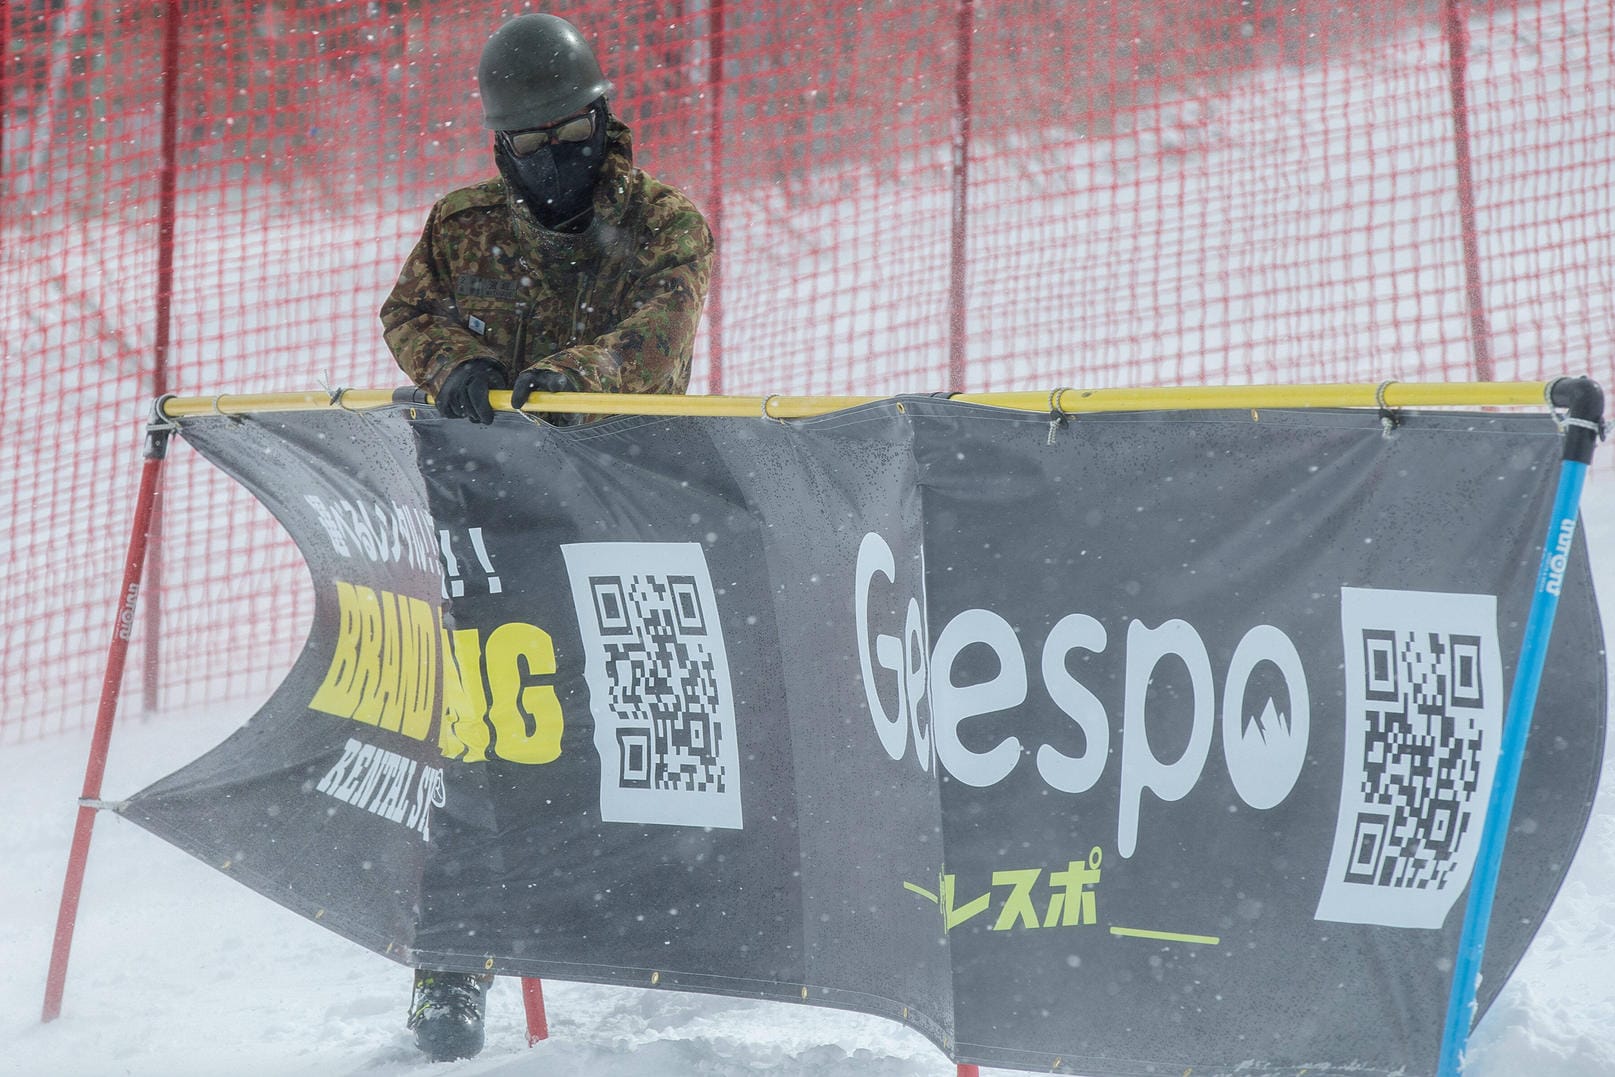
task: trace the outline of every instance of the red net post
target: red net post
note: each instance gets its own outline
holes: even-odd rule
[[[547,1015],[544,1002],[541,979],[534,977],[520,979],[526,1021],[528,1046],[532,1046],[548,1037]]]
[[[83,802],[99,799],[130,641],[133,632],[152,519],[168,435],[167,430],[154,428],[149,434],[124,569],[122,588],[118,591],[102,688],[72,840],[47,976],[42,1022],[50,1022],[60,1015],[68,962],[97,807]]]
[[[1584,371],[1608,383],[1615,272],[1601,202],[1615,164],[1615,113],[1605,106],[1615,35],[1608,4],[1271,0],[1038,0],[989,7],[963,0],[874,0],[813,11],[719,0],[590,0],[567,13],[596,46],[644,168],[689,192],[719,232],[717,287],[696,353],[693,384],[732,394],[850,394],[1175,384],[1474,379],[1482,353],[1498,381]],[[36,400],[0,448],[9,499],[7,593],[16,597],[0,639],[9,696],[0,745],[90,724],[102,660],[99,597],[116,587],[122,539],[100,523],[130,515],[139,455],[121,424],[158,384],[182,395],[396,384],[376,314],[436,197],[496,174],[475,88],[476,58],[499,18],[440,0],[242,5],[196,0],[130,5],[0,2],[0,348],[12,367],[38,373]],[[268,694],[297,656],[313,613],[304,568],[272,517],[193,454],[176,453],[165,474],[162,572],[130,660],[152,669],[165,709],[250,701]],[[956,167],[956,134],[968,123],[967,169]],[[232,645],[241,624],[258,626],[250,649]]]
[[[168,361],[174,288],[174,245],[178,210],[176,178],[178,85],[182,75],[178,67],[184,14],[180,0],[167,0],[162,23],[162,66],[161,129],[158,160],[158,223],[155,289],[153,297],[154,331],[150,394],[159,399],[168,392]],[[150,541],[147,564],[149,594],[146,609],[145,651],[143,665],[143,704],[147,714],[158,710],[161,673],[162,593],[162,507],[160,489],[151,508]]]

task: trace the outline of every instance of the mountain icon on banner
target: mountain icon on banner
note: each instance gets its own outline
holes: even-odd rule
[[[1268,730],[1273,729],[1287,735],[1292,732],[1288,716],[1278,710],[1272,697],[1269,697],[1260,714],[1246,717],[1242,727],[1242,734],[1249,735],[1252,725],[1264,743],[1268,742]]]

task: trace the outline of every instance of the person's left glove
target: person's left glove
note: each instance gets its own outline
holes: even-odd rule
[[[563,371],[547,368],[531,367],[519,372],[511,391],[511,407],[521,410],[533,392],[553,393],[577,391],[573,377]],[[580,421],[580,416],[569,413],[542,413],[538,417],[552,425],[561,426],[572,425]]]
[[[444,380],[441,388],[434,398],[437,409],[444,417],[469,419],[473,423],[490,424],[494,422],[494,410],[488,396],[490,389],[504,389],[508,383],[503,369],[490,358],[473,358],[453,368]]]

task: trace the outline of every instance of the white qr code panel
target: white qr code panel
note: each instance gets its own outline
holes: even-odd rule
[[[1439,928],[1467,884],[1475,862],[1497,764],[1505,697],[1496,627],[1496,598],[1490,595],[1342,588],[1342,621],[1346,704],[1343,777],[1330,864],[1316,913],[1316,919],[1410,928]]]
[[[582,641],[595,744],[600,760],[600,810],[603,821],[729,828],[742,827],[739,759],[729,666],[715,596],[702,547],[696,543],[594,543],[562,546]]]

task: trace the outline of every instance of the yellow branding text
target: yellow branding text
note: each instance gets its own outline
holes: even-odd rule
[[[492,757],[529,765],[551,762],[559,756],[564,720],[553,682],[556,666],[553,642],[545,630],[519,621],[499,625],[483,639],[481,629],[446,630],[437,606],[424,600],[338,581],[340,623],[330,667],[309,705],[312,710],[358,721],[423,741],[432,738],[435,723],[439,748],[446,757],[477,763]]]

